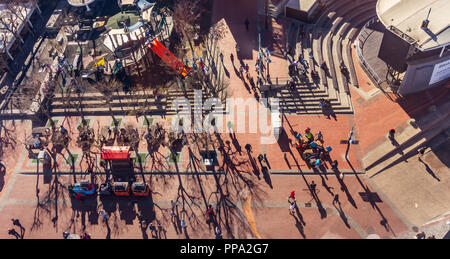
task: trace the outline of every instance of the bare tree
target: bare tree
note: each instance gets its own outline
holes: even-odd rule
[[[20,20],[15,13],[10,10],[6,8],[5,9],[5,10],[0,17],[0,25],[1,29],[5,35],[5,37],[9,38],[8,34],[12,34],[17,40],[18,38],[23,45],[24,41],[21,35],[20,37],[19,30],[20,25],[19,20]]]
[[[114,111],[112,109],[112,104],[114,97],[114,95],[119,93],[120,89],[124,88],[123,87],[122,83],[114,79],[108,81],[99,81],[94,84],[94,88],[96,88],[99,92],[103,94],[105,103],[108,107],[110,114],[113,119],[113,121],[116,128],[118,125],[118,121],[115,117],[114,115]]]
[[[173,13],[174,26],[176,31],[181,34],[183,39],[184,39],[188,42],[190,47],[194,56],[193,42],[193,38],[194,39],[197,32],[196,26],[203,11],[202,10],[199,0],[180,0],[175,2]]]
[[[37,6],[37,3],[34,1],[14,0],[10,0],[12,1],[8,1],[8,3],[4,5],[5,9],[12,13],[15,17],[15,18],[19,20],[30,33],[35,37],[37,35],[33,32],[32,27],[32,25],[28,18],[28,7],[32,8]]]
[[[14,128],[12,129],[6,126],[4,120],[0,120],[0,158],[4,156],[4,154],[9,152],[10,151],[15,149],[17,143],[16,139],[17,139],[16,133]]]
[[[211,28],[210,32],[214,38],[218,40],[223,39],[226,35],[228,30],[226,24],[223,20],[222,20],[217,23]]]

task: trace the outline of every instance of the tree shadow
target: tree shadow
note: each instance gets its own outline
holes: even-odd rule
[[[253,233],[246,220],[246,218],[240,210],[231,199],[232,192],[238,193],[240,199],[243,199],[249,195],[251,195],[253,201],[256,203],[262,202],[261,195],[260,193],[262,192],[252,179],[242,174],[247,174],[247,170],[239,168],[252,160],[256,167],[256,163],[248,151],[249,161],[238,161],[230,156],[230,148],[226,152],[224,143],[219,134],[215,134],[216,140],[218,145],[217,149],[220,151],[223,158],[222,164],[220,168],[225,171],[225,174],[214,174],[217,190],[218,197],[217,208],[221,208],[217,212],[217,224],[219,225],[224,224],[230,238],[234,238],[230,225],[232,220],[231,216],[235,216],[232,218],[238,220],[244,228],[241,232],[235,234]],[[241,194],[246,191],[249,192],[246,194]],[[234,219],[235,227],[237,222]]]
[[[376,209],[376,211],[380,214],[381,218],[380,225],[381,225],[385,228],[387,232],[392,232],[394,236],[396,236],[393,230],[390,226],[387,219],[382,212],[373,199],[369,199],[370,205],[371,203],[372,208]],[[370,195],[372,193],[367,185],[363,185],[365,184],[362,182],[354,168],[348,159],[348,157],[346,157],[346,160],[349,165],[354,173],[355,176],[358,181],[365,192],[366,193]]]
[[[226,77],[230,78],[230,74],[226,67],[224,66],[223,65],[224,72],[226,76]]]

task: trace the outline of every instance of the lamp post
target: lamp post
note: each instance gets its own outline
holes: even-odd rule
[[[345,155],[345,159],[348,160],[348,154],[350,147],[350,146],[353,142],[353,133],[354,135],[353,126],[350,132],[347,145],[348,145],[346,151]]]

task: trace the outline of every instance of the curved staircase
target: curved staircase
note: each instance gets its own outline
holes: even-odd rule
[[[313,69],[318,72],[320,78],[317,83],[309,80],[298,85],[294,91],[288,87],[279,89],[273,96],[280,99],[280,106],[285,113],[308,114],[321,114],[320,98],[330,99],[334,113],[338,114],[353,113],[353,108],[350,93],[350,87],[358,87],[357,79],[351,52],[352,44],[359,31],[367,21],[376,16],[376,0],[330,0],[321,10],[315,24],[303,24],[293,21],[288,36],[288,41],[291,46],[295,46],[294,59],[301,53],[308,61],[310,66],[309,73]],[[348,70],[345,74],[338,68],[341,60],[343,61]],[[320,64],[325,60],[328,67],[328,71],[321,69]],[[310,58],[308,53],[312,50],[314,58]]]

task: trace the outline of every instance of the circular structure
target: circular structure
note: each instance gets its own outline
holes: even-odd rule
[[[120,12],[109,18],[107,24],[106,23],[106,28],[111,29],[119,29],[132,26],[139,22],[140,18],[139,14],[134,12]]]
[[[88,11],[92,10],[89,8],[89,4],[93,3],[96,0],[68,0],[68,3],[73,6],[76,7],[81,7],[86,6],[87,10]]]
[[[448,24],[448,18],[447,11],[450,7],[450,0],[377,0],[376,9],[377,16],[365,24],[361,31],[355,44],[360,62],[371,79],[378,87],[405,95],[427,90],[433,87],[439,87],[445,85],[450,78],[450,28]]]

